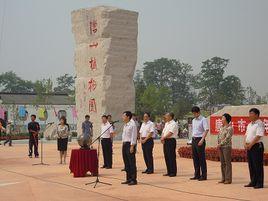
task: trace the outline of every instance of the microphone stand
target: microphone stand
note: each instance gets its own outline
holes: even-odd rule
[[[40,163],[32,164],[35,165],[50,165],[48,164],[43,162],[43,140],[41,139],[44,139],[44,132],[43,134],[43,138],[40,137],[41,149],[41,158],[40,156],[41,160]],[[38,134],[37,137],[37,141],[35,136],[35,142],[34,142],[37,147],[38,147],[36,141],[38,142]],[[50,126],[54,123],[48,123],[49,126],[50,124]]]
[[[40,163],[34,164],[33,165],[33,166],[40,165],[50,165],[43,162],[43,140],[42,139],[44,138],[44,134],[43,133],[43,138],[40,137],[41,147],[41,155],[40,159],[41,159]],[[39,147],[38,146],[36,142],[37,141],[38,141],[38,134],[37,136],[37,140],[35,138],[35,146]]]
[[[89,185],[94,184],[93,188],[97,188],[96,187],[98,183],[106,185],[111,185],[113,184],[102,182],[100,181],[99,176],[99,160],[100,150],[100,146],[101,138],[106,132],[107,131],[112,127],[113,127],[113,124],[117,122],[113,122],[109,127],[110,128],[108,128],[92,142],[90,146],[96,142],[97,141],[98,141],[97,156],[97,168],[98,170],[96,180],[93,182],[87,183],[84,185]]]

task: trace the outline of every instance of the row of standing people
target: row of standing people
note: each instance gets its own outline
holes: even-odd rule
[[[154,173],[153,152],[154,142],[153,137],[155,130],[154,123],[150,121],[150,113],[144,113],[143,120],[140,130],[138,130],[137,124],[132,118],[132,112],[126,111],[122,116],[124,123],[122,138],[123,143],[122,152],[125,170],[127,174],[125,183],[132,185],[137,184],[137,172],[135,155],[137,142],[139,137],[142,145],[143,154],[146,167],[143,173],[151,174]],[[263,166],[263,155],[264,149],[262,139],[264,135],[264,125],[259,118],[260,112],[257,108],[252,108],[249,112],[249,117],[251,121],[247,128],[245,139],[245,148],[247,152],[250,176],[250,183],[244,187],[262,188],[264,175]],[[194,167],[194,176],[190,179],[202,181],[207,180],[207,167],[205,155],[206,137],[209,130],[207,119],[202,116],[198,107],[193,107],[192,110],[194,117],[192,124],[193,128],[192,141],[192,151]],[[232,183],[232,172],[231,157],[233,129],[231,125],[231,116],[225,113],[222,118],[223,125],[218,136],[218,147],[220,151],[222,178],[220,183],[228,184]],[[174,113],[168,113],[164,115],[166,122],[162,134],[161,139],[162,140],[167,173],[163,175],[173,177],[177,175],[176,150],[176,138],[178,130],[178,126],[174,119]],[[112,168],[112,139],[115,134],[114,127],[109,124],[111,116],[102,115],[103,124],[101,130],[106,132],[102,137],[102,145],[104,161],[103,168]],[[61,117],[60,123],[57,127],[57,134],[58,138],[57,143],[60,154],[60,163],[66,163],[66,157],[69,131],[69,127],[65,117]],[[32,157],[34,146],[34,153],[35,157],[39,157],[38,148],[38,134],[40,130],[39,124],[35,121],[36,115],[31,116],[32,121],[28,125],[28,129],[30,134],[29,139],[29,157]],[[89,120],[89,116],[86,116],[86,119],[82,126],[83,133],[87,133],[87,129],[92,131],[92,124]]]
[[[144,113],[143,118],[143,122],[139,131],[136,123],[132,118],[132,114],[129,110],[123,113],[122,118],[124,122],[122,137],[122,153],[126,175],[126,181],[121,184],[136,185],[137,183],[136,150],[137,143],[140,139],[142,146],[144,161],[147,168],[141,173],[148,174],[154,174],[154,166],[153,153],[154,141],[153,137],[155,132],[155,125],[150,119],[150,113]],[[260,111],[256,108],[252,108],[249,112],[249,117],[251,121],[247,127],[247,131],[245,135],[244,147],[247,150],[248,164],[250,176],[250,182],[245,187],[263,188],[264,177],[263,160],[264,147],[262,140],[264,135],[265,129],[263,122],[260,119]],[[209,127],[207,119],[201,115],[200,108],[196,106],[191,109],[194,117],[192,124],[192,151],[194,171],[194,176],[189,180],[194,180],[203,181],[207,180],[207,167],[205,150],[206,144],[206,137],[209,131]],[[220,153],[221,169],[222,177],[219,183],[230,184],[232,183],[232,168],[231,159],[233,127],[231,123],[232,117],[228,113],[222,115],[222,126],[218,138],[218,146]],[[174,113],[165,113],[165,125],[161,137],[161,141],[163,145],[163,149],[167,172],[163,176],[175,177],[177,174],[176,149],[176,139],[178,132],[178,125],[174,120]],[[102,132],[107,131],[102,139],[102,143],[104,162],[103,168],[112,168],[112,138],[115,134],[105,115],[101,118],[103,119]]]

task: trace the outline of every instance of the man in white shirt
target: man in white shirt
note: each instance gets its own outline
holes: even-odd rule
[[[155,126],[153,122],[151,121],[150,120],[150,114],[146,112],[145,114],[144,112],[143,119],[144,121],[141,126],[139,133],[141,140],[142,147],[144,160],[146,165],[146,170],[141,173],[152,174],[153,174],[154,170],[153,157],[153,152],[154,142],[153,138],[155,133]]]
[[[205,149],[206,143],[205,139],[208,133],[209,129],[208,122],[206,118],[202,116],[200,112],[200,108],[196,106],[192,107],[192,112],[194,116],[194,118],[192,121],[192,152],[194,167],[195,172],[193,177],[189,179],[193,180],[197,180],[202,181],[207,180],[207,167],[205,153]],[[200,174],[200,170],[201,168],[202,175]]]
[[[123,144],[122,149],[123,160],[126,173],[126,181],[121,183],[124,184],[133,185],[137,185],[137,176],[136,159],[135,154],[136,154],[137,134],[137,128],[135,123],[132,119],[132,114],[130,111],[126,111],[125,113],[124,111],[122,118],[125,124],[124,124],[122,136],[122,140]]]
[[[103,135],[101,136],[101,140],[103,155],[104,164],[102,167],[102,168],[111,169],[112,167],[112,140],[114,133],[113,127],[108,121],[108,117],[105,115],[102,116],[101,132]]]
[[[132,117],[130,121],[130,123],[131,123],[136,126],[134,126],[135,132],[137,132],[137,138],[139,141],[139,136],[138,135],[139,133],[138,132],[139,124],[137,120],[136,116],[133,116],[136,114],[132,113]],[[126,170],[125,166],[122,170],[121,168],[121,171],[126,171]],[[137,143],[134,148],[135,148],[135,151],[137,151]]]
[[[178,126],[176,122],[174,120],[174,114],[172,113],[166,113],[165,116],[165,122],[166,120],[165,126],[162,133],[161,140],[161,141],[163,145],[165,161],[167,169],[167,173],[162,176],[176,177],[177,173],[176,152],[176,138],[178,134]]]
[[[248,124],[247,129],[245,136],[245,142],[244,146],[247,151],[248,164],[250,176],[250,183],[244,186],[247,187],[252,187],[256,189],[263,188],[264,182],[264,173],[263,160],[264,148],[262,140],[265,132],[265,128],[264,123],[260,120],[259,115],[260,117],[260,111],[256,108],[252,108],[249,112],[249,118],[251,122]]]

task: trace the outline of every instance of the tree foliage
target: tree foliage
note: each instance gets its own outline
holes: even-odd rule
[[[73,94],[74,92],[74,85],[75,83],[74,76],[67,74],[65,74],[61,76],[56,79],[57,83],[57,85],[54,89],[55,92],[62,93]]]
[[[145,111],[152,113],[153,115],[162,114],[169,110],[171,105],[171,90],[168,88],[161,86],[163,87],[156,87],[156,86],[151,84],[145,89],[141,97],[139,98],[141,99],[142,107],[141,106],[142,111],[147,112]]]
[[[193,76],[191,73],[193,68],[188,64],[186,64],[174,59],[161,58],[155,60],[151,62],[145,62],[142,70],[136,76],[134,80],[136,89],[136,109],[139,114],[145,111],[151,111],[155,115],[161,115],[165,112],[172,110],[176,105],[177,112],[177,116],[184,116],[189,110],[192,105],[195,101],[195,95],[191,83]],[[179,105],[179,103],[190,103],[185,105]],[[183,107],[187,109],[184,109],[178,107]]]
[[[57,78],[56,79],[57,86],[55,88],[51,79],[44,79],[38,80],[34,82],[33,81],[25,80],[18,76],[15,72],[11,71],[10,71],[0,74],[0,89],[2,92],[19,93],[27,93],[31,92],[40,93],[51,93],[53,92],[58,93],[62,93],[73,94],[74,92],[74,76],[67,74],[65,74]]]
[[[206,109],[213,106],[223,104],[238,105],[243,103],[244,99],[244,89],[239,78],[237,76],[231,75],[225,77],[224,74],[229,61],[230,60],[218,57],[214,57],[203,62],[202,61],[201,71],[197,76],[196,74],[195,88],[199,90],[198,99],[199,103],[203,105]]]
[[[44,79],[36,81],[35,84],[35,91],[37,94],[36,104],[41,103],[49,104],[48,102],[48,98],[53,92],[53,83],[51,79],[49,77],[48,79]]]
[[[7,92],[11,93],[12,92],[17,93],[21,93],[34,92],[34,84],[32,81],[24,80],[18,76],[17,76],[15,72],[11,71],[7,71],[9,72],[2,73],[0,76],[0,88],[2,92]]]

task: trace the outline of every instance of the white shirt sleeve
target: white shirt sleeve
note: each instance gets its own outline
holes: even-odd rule
[[[109,130],[110,132],[110,134],[114,132],[113,126],[111,125],[109,126],[111,126]]]
[[[155,125],[152,123],[151,123],[149,131],[150,133],[154,133],[155,131]]]
[[[131,145],[135,145],[137,141],[137,127],[133,125],[132,126],[132,132]]]
[[[204,130],[206,131],[209,130],[209,127],[207,118],[204,118],[202,122]]]
[[[256,135],[259,136],[264,136],[265,131],[265,127],[263,123],[259,123],[257,128]]]
[[[170,133],[174,134],[176,133],[176,123],[172,123],[169,127],[169,128],[168,132],[172,132]]]

